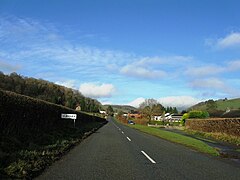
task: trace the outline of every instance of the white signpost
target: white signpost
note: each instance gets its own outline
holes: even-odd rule
[[[77,117],[77,114],[61,114],[61,118],[64,119],[73,119],[74,121],[74,129],[75,127],[75,121]]]

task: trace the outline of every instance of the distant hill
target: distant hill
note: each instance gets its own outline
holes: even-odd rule
[[[240,109],[240,98],[235,98],[237,99],[220,99],[215,101],[217,105],[217,110],[226,111],[227,109],[231,110],[235,110]],[[206,103],[207,102],[201,102],[189,108],[189,110],[207,110]]]
[[[116,112],[122,111],[127,113],[132,110],[135,111],[137,110],[135,107],[127,105],[105,105],[103,106],[105,110],[106,109],[107,109],[108,106],[112,106],[112,107],[115,113]]]

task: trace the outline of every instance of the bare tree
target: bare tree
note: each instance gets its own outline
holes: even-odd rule
[[[144,99],[146,100],[139,105],[139,109],[143,109],[144,107],[149,106],[150,108],[154,107],[152,106],[158,104],[157,100],[150,98],[152,99]]]

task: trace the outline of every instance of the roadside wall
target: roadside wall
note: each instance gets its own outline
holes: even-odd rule
[[[214,132],[225,133],[230,135],[239,136],[240,138],[240,118],[212,118],[210,119],[187,119],[185,126],[188,129],[205,132]]]

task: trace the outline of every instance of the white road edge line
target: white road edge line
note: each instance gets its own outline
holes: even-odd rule
[[[154,164],[157,163],[143,151],[141,151],[144,155],[146,157]]]
[[[128,137],[125,137],[130,141],[132,140]]]

